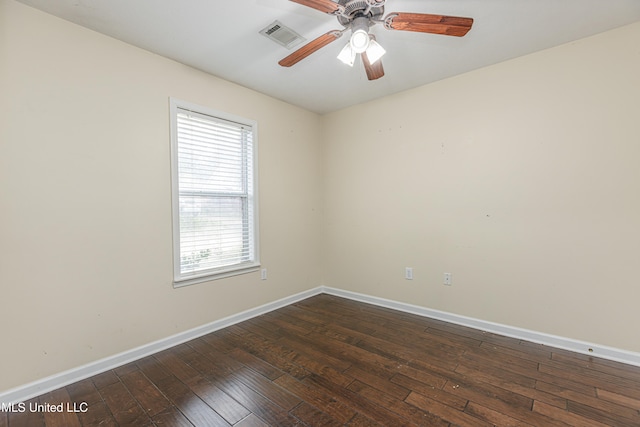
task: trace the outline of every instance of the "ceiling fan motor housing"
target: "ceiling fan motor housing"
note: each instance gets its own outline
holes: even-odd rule
[[[349,27],[354,19],[358,17],[367,17],[368,20],[380,20],[384,12],[384,0],[340,0],[338,4],[344,6],[344,12],[340,15],[337,16],[339,23],[345,27]]]

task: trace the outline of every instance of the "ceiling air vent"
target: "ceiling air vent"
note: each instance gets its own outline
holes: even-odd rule
[[[277,20],[259,32],[259,33],[281,45],[289,49],[306,40],[297,33]]]

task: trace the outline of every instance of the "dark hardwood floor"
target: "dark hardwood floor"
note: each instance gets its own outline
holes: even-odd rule
[[[326,295],[319,295],[35,398],[25,403],[24,413],[0,412],[0,427],[31,426],[278,426],[300,425],[323,426],[539,426],[640,426],[640,368],[595,358]],[[58,405],[67,402],[71,408],[63,412],[31,411],[29,405]]]

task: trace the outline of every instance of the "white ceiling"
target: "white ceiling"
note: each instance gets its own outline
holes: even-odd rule
[[[386,76],[369,82],[360,61],[352,69],[335,58],[347,40],[346,36],[322,49],[290,68],[279,67],[278,61],[302,45],[289,50],[257,33],[276,19],[301,34],[308,42],[330,30],[342,29],[336,18],[307,7],[285,0],[17,0],[83,26],[247,87],[319,113],[325,113],[439,80],[448,77],[578,39],[640,20],[640,0],[387,0],[384,12],[410,12],[472,17],[475,25],[463,38],[419,33],[385,30],[380,24],[371,29],[388,53],[382,58]]]

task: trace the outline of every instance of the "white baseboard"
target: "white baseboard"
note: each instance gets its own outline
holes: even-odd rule
[[[628,351],[500,324],[382,298],[324,286],[320,286],[210,323],[121,353],[5,391],[0,393],[0,403],[7,404],[21,402],[59,388],[118,367],[147,356],[218,330],[319,294],[324,293],[417,315],[440,320],[485,331],[580,353],[633,365],[640,366],[640,354]]]
[[[377,297],[329,287],[321,287],[324,293],[388,308],[425,317],[437,319],[451,323],[528,341],[587,355],[624,363],[640,367],[640,353],[637,353],[601,345],[529,330],[468,317]]]
[[[318,294],[322,292],[322,288],[318,287],[269,303],[242,312],[192,329],[100,360],[47,377],[0,393],[0,402],[5,404],[22,402],[48,392],[118,367],[147,356],[218,330],[291,304]]]

